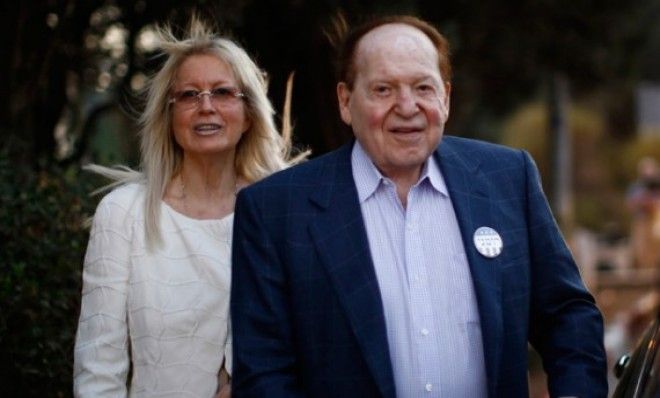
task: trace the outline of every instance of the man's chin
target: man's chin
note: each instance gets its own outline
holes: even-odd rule
[[[422,153],[406,154],[402,156],[395,156],[389,159],[383,167],[378,167],[385,176],[388,176],[395,173],[397,174],[404,173],[419,173],[426,160],[430,154],[426,155],[426,151]]]

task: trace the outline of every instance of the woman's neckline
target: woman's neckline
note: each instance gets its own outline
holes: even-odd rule
[[[207,224],[213,224],[222,223],[227,220],[233,218],[234,213],[233,211],[219,218],[210,218],[200,219],[189,216],[178,211],[165,201],[165,200],[161,200],[161,202],[168,210],[170,212],[178,217],[183,219],[189,222]]]

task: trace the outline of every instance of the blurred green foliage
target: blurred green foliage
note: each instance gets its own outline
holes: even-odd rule
[[[93,183],[91,176],[81,176],[78,168],[63,168],[51,162],[39,162],[38,166],[25,166],[7,148],[0,151],[0,240],[2,247],[0,261],[0,396],[71,396],[72,354],[79,309],[82,257],[85,250],[88,232],[83,223],[92,215],[95,200],[88,196]]]
[[[627,230],[630,216],[624,202],[624,194],[629,184],[636,179],[637,163],[644,155],[660,159],[660,135],[639,135],[624,139],[618,139],[608,132],[608,125],[602,113],[587,103],[572,102],[568,111],[568,118],[571,134],[572,160],[572,186],[574,198],[574,207],[575,224],[596,232],[605,230],[614,225],[621,230]],[[523,105],[502,123],[502,144],[528,150],[537,163],[546,191],[549,192],[554,172],[551,156],[551,133],[548,120],[548,110],[544,103],[536,101]]]
[[[637,137],[622,148],[618,148],[621,157],[621,161],[619,170],[620,178],[630,181],[636,177],[638,172],[638,161],[645,157],[650,157],[660,161],[660,131],[653,135],[651,134],[641,135]]]

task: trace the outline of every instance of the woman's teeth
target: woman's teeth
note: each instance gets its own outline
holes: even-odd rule
[[[194,130],[196,134],[203,135],[209,135],[217,133],[223,127],[217,124],[203,124],[201,125],[195,126]]]

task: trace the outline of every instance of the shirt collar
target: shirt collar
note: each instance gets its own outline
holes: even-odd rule
[[[358,194],[359,202],[362,203],[376,191],[381,183],[388,179],[383,176],[373,163],[357,139],[352,150],[351,159],[353,174]],[[448,191],[438,163],[433,155],[428,158],[423,167],[419,180],[416,185],[422,184],[427,179],[432,187],[437,191],[444,196],[448,196]]]
[[[433,153],[428,159],[425,165],[425,169],[420,179],[420,182],[427,175],[431,185],[436,191],[437,191],[444,196],[449,197],[448,191],[442,172],[436,159]]]
[[[358,194],[359,202],[362,203],[375,192],[381,182],[384,178],[375,166],[364,150],[360,143],[356,140],[352,149],[351,160],[354,178]]]

